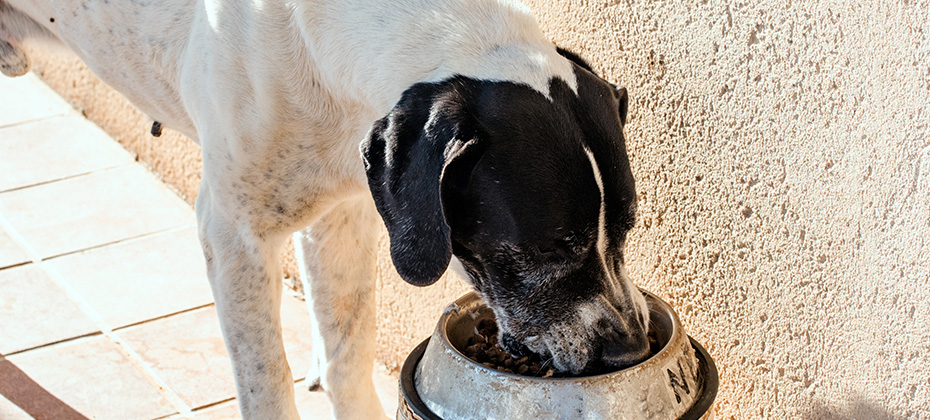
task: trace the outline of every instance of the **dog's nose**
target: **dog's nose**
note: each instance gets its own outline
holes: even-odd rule
[[[636,331],[631,334],[610,331],[604,338],[602,345],[601,358],[601,362],[606,366],[617,369],[628,367],[639,363],[647,359],[651,355],[648,341],[645,332]]]
[[[514,337],[508,333],[503,333],[500,342],[501,346],[509,353],[513,356],[517,357],[521,357],[532,353],[524,344]]]

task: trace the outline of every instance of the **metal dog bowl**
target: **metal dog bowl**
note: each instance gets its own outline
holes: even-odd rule
[[[652,294],[645,293],[651,312],[650,328],[654,331],[661,350],[642,363],[622,370],[596,376],[561,378],[539,378],[501,372],[476,363],[461,353],[478,322],[494,317],[492,310],[483,304],[475,293],[471,292],[456,300],[442,315],[432,336],[412,351],[403,365],[400,381],[400,402],[397,414],[397,420],[473,420],[570,419],[713,419],[712,405],[717,392],[718,374],[713,361],[704,348],[685,334],[676,314],[670,306]]]

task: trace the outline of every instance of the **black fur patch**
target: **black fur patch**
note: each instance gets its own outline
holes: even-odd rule
[[[627,101],[625,92],[595,76],[585,62],[572,54],[578,83],[577,96],[562,79],[551,80],[549,98],[525,85],[456,77],[442,82],[416,85],[407,90],[390,114],[376,123],[362,149],[371,191],[391,238],[391,254],[399,274],[411,284],[426,285],[435,282],[447,267],[453,253],[462,261],[474,284],[501,319],[508,319],[510,340],[517,342],[566,316],[577,304],[605,291],[607,283],[596,247],[601,198],[595,175],[584,149],[592,151],[604,182],[609,267],[622,263],[622,245],[634,222],[635,190],[622,132]]]

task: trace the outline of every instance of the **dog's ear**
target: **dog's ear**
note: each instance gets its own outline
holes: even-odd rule
[[[475,125],[468,122],[469,118],[454,102],[435,94],[436,84],[410,88],[387,116],[376,122],[361,147],[370,189],[377,208],[387,228],[390,239],[391,256],[397,271],[404,280],[414,285],[425,286],[435,283],[446,270],[452,255],[450,228],[446,220],[442,200],[442,192],[449,184],[453,188],[466,181],[481,149]]]
[[[624,87],[616,87],[615,85],[616,92],[619,102],[619,114],[621,121],[621,123],[625,126],[627,122],[627,118],[628,106],[629,99],[627,89]]]
[[[625,87],[621,87],[611,84],[614,87],[617,98],[619,102],[619,109],[618,109],[621,121],[625,126],[627,121],[628,103],[629,100],[627,91]],[[597,75],[591,66],[582,58],[573,52],[561,47],[556,46],[558,53],[575,64],[593,74]]]
[[[592,74],[596,74],[591,66],[585,60],[575,53],[564,48],[556,46],[557,52],[564,57],[578,65],[580,67],[592,73]]]

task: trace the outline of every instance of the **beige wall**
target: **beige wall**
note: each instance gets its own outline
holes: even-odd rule
[[[628,141],[639,197],[639,220],[627,249],[631,275],[643,286],[667,298],[680,313],[687,330],[708,347],[721,369],[721,418],[930,418],[930,75],[930,6],[928,2],[788,1],[754,2],[696,1],[630,1],[596,2],[531,0],[538,17],[550,38],[585,55],[608,79],[628,87],[632,98]]]
[[[639,196],[639,219],[627,249],[630,272],[636,282],[672,302],[689,332],[707,347],[716,360],[722,377],[718,405],[720,419],[775,418],[930,418],[930,113],[930,5],[926,2],[760,2],[756,5],[715,2],[602,1],[598,2],[531,0],[530,5],[551,39],[587,57],[603,76],[630,89],[631,105],[628,143]],[[157,139],[146,135],[150,122],[90,76],[75,60],[45,57],[39,60],[44,78],[158,172],[186,198],[193,199],[199,179],[199,150],[173,133]],[[393,272],[382,237],[379,360],[395,369],[411,347],[428,335],[441,308],[466,289],[454,277],[422,290],[405,285]]]

